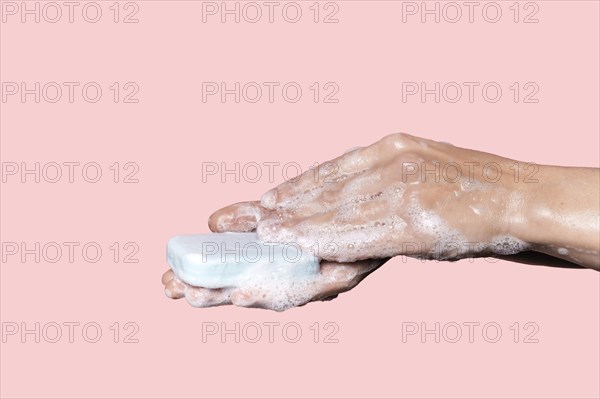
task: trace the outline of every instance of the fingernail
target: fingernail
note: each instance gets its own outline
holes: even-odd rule
[[[231,214],[222,214],[214,219],[214,223],[213,226],[216,231],[219,232],[227,231],[231,225],[233,221],[233,218]]]

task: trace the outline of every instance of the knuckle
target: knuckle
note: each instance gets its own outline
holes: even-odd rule
[[[393,133],[386,136],[381,140],[384,145],[397,150],[402,150],[415,144],[414,137],[406,133]]]

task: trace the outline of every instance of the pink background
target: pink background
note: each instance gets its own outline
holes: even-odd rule
[[[310,2],[300,2],[304,15],[298,24],[286,23],[277,12],[274,23],[220,23],[216,16],[203,23],[201,1],[139,1],[138,24],[112,23],[111,2],[100,2],[104,15],[98,24],[86,23],[77,12],[75,23],[20,22],[18,16],[8,16],[1,28],[1,82],[98,82],[104,90],[101,102],[90,104],[77,97],[74,103],[20,102],[16,96],[1,104],[1,156],[3,162],[97,162],[103,166],[103,180],[93,185],[77,177],[75,183],[21,183],[14,176],[2,185],[2,242],[98,242],[106,252],[97,264],[63,258],[57,263],[26,261],[11,256],[1,267],[1,318],[3,323],[97,322],[103,329],[102,339],[94,345],[83,341],[80,328],[71,344],[65,336],[56,344],[11,336],[1,346],[1,393],[3,397],[285,397],[289,396],[384,397],[599,397],[599,273],[587,270],[567,270],[479,260],[448,264],[395,258],[355,289],[332,302],[316,303],[282,313],[229,307],[202,310],[165,298],[159,278],[166,268],[165,244],[172,235],[207,231],[206,218],[222,205],[256,198],[282,179],[280,167],[272,184],[265,174],[257,183],[210,178],[202,184],[202,163],[295,162],[304,166],[331,159],[349,147],[370,144],[389,132],[402,131],[531,162],[599,167],[599,6],[597,1],[537,1],[539,24],[513,23],[512,2],[500,2],[504,14],[499,23],[487,23],[476,9],[475,21],[420,23],[417,15],[402,23],[402,2],[337,1],[339,24],[313,23]],[[301,101],[287,104],[279,95],[273,103],[202,101],[201,88],[203,82],[298,82],[304,90]],[[401,101],[402,82],[498,82],[504,90],[502,100],[489,104],[479,96],[472,102]],[[304,334],[298,343],[286,343],[278,329],[273,342],[250,343],[212,337],[202,343],[202,322],[227,323],[299,323]],[[464,336],[457,344],[412,336],[402,343],[402,322],[449,323],[480,322],[473,344]],[[108,88],[114,81],[139,84],[138,104],[113,103]],[[139,165],[138,184],[111,183],[109,164],[135,162]],[[314,82],[337,82],[339,103],[313,103],[309,87]],[[139,244],[138,263],[115,263],[108,248],[113,242]],[[539,103],[512,102],[511,83],[537,82]],[[109,325],[136,322],[138,344],[114,343]],[[313,343],[311,324],[337,323],[339,343]],[[502,338],[495,345],[482,339],[481,325],[494,321],[502,327]],[[537,343],[522,343],[526,321],[538,324]],[[519,321],[522,335],[516,344],[510,326]]]

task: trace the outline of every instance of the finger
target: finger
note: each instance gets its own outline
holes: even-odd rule
[[[289,213],[289,218],[293,220],[321,213],[338,210],[342,207],[352,205],[352,207],[356,207],[363,203],[373,200],[384,194],[394,193],[392,200],[396,201],[401,198],[406,188],[405,184],[401,182],[394,183],[383,180],[381,173],[377,170],[366,172],[336,184],[328,185],[311,201],[304,201],[298,205],[293,213]],[[381,192],[384,187],[385,191]]]
[[[232,304],[230,299],[232,288],[209,289],[205,288],[186,285],[185,290],[185,297],[188,303],[194,307],[205,308]]]
[[[333,295],[326,297],[320,300],[323,301],[330,301],[337,298],[338,296],[338,294],[334,294],[336,295]]]
[[[343,262],[321,261],[321,275],[329,280],[338,279],[343,276],[351,278],[361,275],[369,274],[371,273],[384,264],[391,258],[377,258],[373,259],[369,259],[353,262]],[[354,275],[348,273],[347,270],[354,270]],[[340,275],[340,269],[342,272]]]
[[[350,283],[363,271],[361,262],[347,263],[340,263],[323,261],[321,265],[321,289],[322,293],[321,297],[326,297],[335,294],[343,292],[351,288]]]
[[[310,196],[315,191],[319,192],[325,184],[333,184],[370,169],[378,162],[384,162],[397,156],[399,151],[415,147],[415,138],[405,134],[390,135],[367,147],[355,149],[305,172],[298,177],[289,180],[264,194],[261,199],[261,205],[268,209],[274,209],[278,207],[286,208],[294,205],[298,197]]]
[[[165,285],[170,281],[173,279],[174,275],[173,271],[170,269],[169,269],[162,275],[162,279],[161,280],[163,285]]]
[[[347,291],[353,288],[371,273],[385,263],[389,258],[383,259],[371,259],[350,263],[340,263],[324,261],[321,264],[321,283],[320,293],[312,300],[329,300],[335,298],[339,294]]]
[[[168,281],[165,285],[165,293],[167,297],[174,299],[179,299],[184,297],[186,285],[182,281],[175,277]]]
[[[311,248],[320,259],[342,262],[352,262],[363,259],[387,257],[395,255],[397,250],[397,245],[402,242],[406,221],[395,215],[390,215],[389,204],[382,197],[362,204],[344,207],[333,211],[309,216],[302,219],[291,219],[278,222],[269,220],[260,223],[257,230],[259,239],[271,242],[294,242],[303,248]]]
[[[286,181],[264,194],[261,198],[261,204],[265,209],[288,208],[292,208],[298,201],[309,199],[319,194],[326,185],[330,184],[334,184],[362,171],[362,170],[353,171],[356,168],[344,168],[340,165],[347,165],[341,161],[346,157],[351,157],[356,152],[352,152],[343,155],[330,161],[320,164],[306,171],[301,175]]]
[[[251,308],[257,308],[273,310],[280,312],[295,307],[302,306],[311,301],[315,294],[317,286],[312,284],[308,286],[298,287],[291,285],[285,288],[281,288],[277,290],[265,289],[263,287],[255,288],[241,288],[234,291],[231,296],[232,303],[237,306]]]
[[[254,288],[241,288],[233,291],[231,295],[231,301],[235,306],[244,307],[261,308],[266,309],[270,309],[269,304],[267,298],[267,293],[262,290]]]
[[[376,170],[371,172],[367,172],[341,183],[339,187],[326,188],[314,198],[308,198],[293,211],[281,210],[273,211],[258,223],[257,230],[261,239],[271,241],[293,240],[296,226],[302,224],[302,229],[314,231],[319,234],[333,233],[337,230],[352,228],[353,230],[369,228],[368,224],[375,224],[378,220],[390,217],[402,203],[406,186],[403,182],[389,183],[382,183],[382,177],[380,172]],[[313,234],[309,231],[305,232],[309,235]]]
[[[267,211],[261,207],[259,201],[252,201],[250,202],[242,202],[230,205],[217,211],[210,216],[208,221],[209,229],[213,232],[249,232],[254,230],[258,221],[266,215]]]

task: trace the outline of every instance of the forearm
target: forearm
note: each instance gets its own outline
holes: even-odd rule
[[[600,269],[600,169],[548,166],[541,166],[535,177],[538,182],[520,183],[524,195],[522,221],[515,223],[517,236],[530,244],[533,250],[557,257],[591,268]]]

